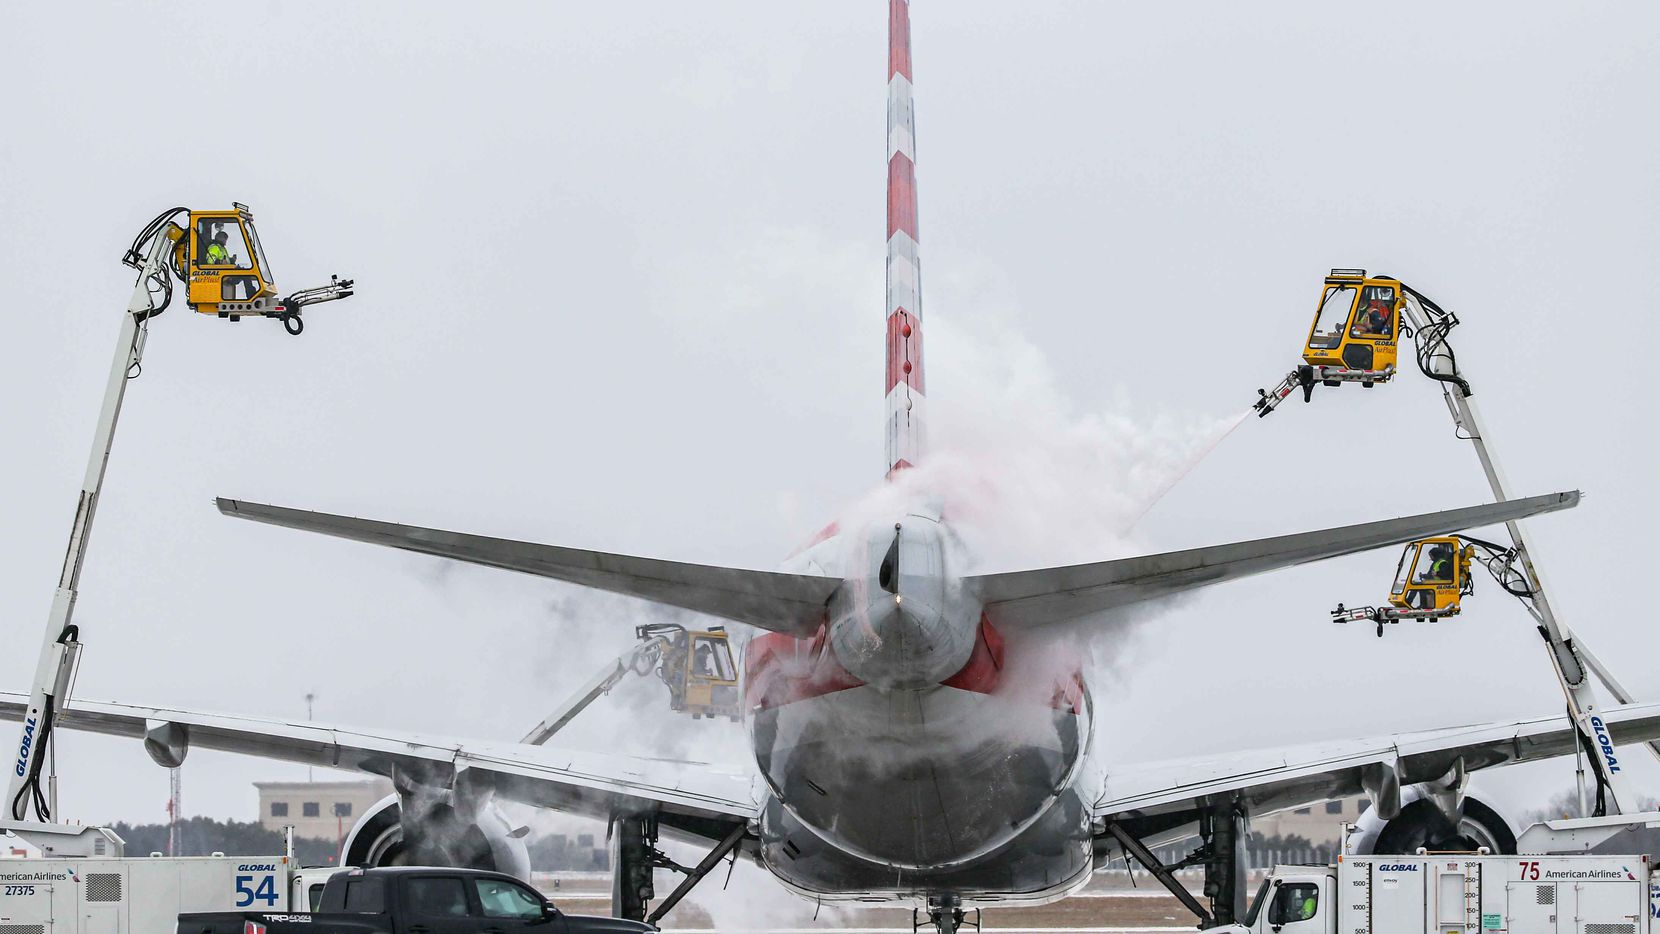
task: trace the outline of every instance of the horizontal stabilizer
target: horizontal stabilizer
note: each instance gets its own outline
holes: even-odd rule
[[[216,505],[225,515],[565,581],[703,613],[773,631],[806,636],[823,624],[828,600],[841,582],[835,578],[682,563],[451,532],[219,498]]]
[[[1129,604],[1255,574],[1471,528],[1482,527],[1577,506],[1581,493],[1572,491],[1388,520],[1222,545],[1089,564],[969,577],[995,623],[1020,628],[1032,628],[1076,619]]]

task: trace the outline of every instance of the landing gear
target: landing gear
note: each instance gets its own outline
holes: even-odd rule
[[[1201,929],[1231,924],[1244,915],[1244,875],[1248,865],[1245,858],[1247,809],[1243,799],[1237,798],[1205,800],[1197,814],[1201,844],[1189,856],[1174,864],[1164,865],[1129,828],[1117,821],[1109,821],[1104,830],[1120,844],[1127,858],[1133,858],[1145,868],[1199,919]],[[1204,894],[1210,903],[1208,909],[1174,877],[1174,870],[1202,864],[1205,870]]]
[[[656,853],[657,823],[655,816],[640,817],[618,817],[612,827],[613,875],[612,912],[614,917],[637,921],[645,921],[648,903],[654,896],[652,880],[652,855]]]
[[[1211,806],[1202,812],[1200,826],[1203,843],[1195,855],[1202,854],[1205,871],[1204,892],[1211,902],[1211,910],[1217,925],[1231,924],[1244,915],[1245,873],[1248,867],[1245,852],[1248,837],[1244,803],[1237,799],[1224,804]]]
[[[955,934],[965,926],[977,932],[981,931],[981,914],[978,908],[972,909],[972,920],[967,920],[970,912],[960,907],[960,902],[955,895],[929,897],[925,920],[921,909],[913,909],[913,934],[918,934],[923,929],[931,926],[936,934]]]
[[[677,864],[658,848],[658,820],[655,814],[615,818],[613,825],[613,917],[656,924],[707,875],[742,842],[748,832],[744,823],[736,823],[697,866],[689,868]],[[687,876],[648,916],[648,903],[655,897],[652,874],[656,868],[667,868]]]

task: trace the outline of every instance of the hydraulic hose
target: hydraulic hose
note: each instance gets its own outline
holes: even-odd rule
[[[1416,362],[1423,375],[1438,382],[1455,384],[1466,398],[1474,394],[1468,382],[1459,376],[1455,352],[1447,341],[1447,333],[1459,323],[1457,317],[1440,306],[1432,299],[1402,282],[1401,290],[1418,301],[1431,319],[1427,324],[1413,333]],[[1430,365],[1431,361],[1438,354],[1443,354],[1449,365],[1450,373],[1436,373]]]
[[[175,207],[160,214],[142,228],[123,257],[123,263],[134,268],[142,268],[147,249],[177,215],[190,213],[187,207]],[[150,277],[159,288],[161,301],[137,316],[142,321],[161,314],[171,303],[174,285],[163,270],[159,275]],[[177,261],[177,256],[167,258],[166,265],[181,282],[187,282],[186,274]]]

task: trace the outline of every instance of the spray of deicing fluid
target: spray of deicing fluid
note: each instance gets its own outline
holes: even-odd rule
[[[1224,423],[1213,439],[1196,449],[1186,462],[1178,471],[1172,473],[1164,483],[1126,527],[1126,531],[1133,528],[1182,480],[1190,474],[1225,440],[1241,425],[1245,423],[1253,414],[1253,409],[1246,409],[1228,422]]]

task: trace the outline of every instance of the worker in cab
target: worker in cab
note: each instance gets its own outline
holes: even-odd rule
[[[1453,578],[1452,550],[1449,546],[1442,544],[1432,547],[1429,553],[1430,565],[1423,579],[1432,582],[1451,582]]]
[[[215,233],[206,253],[206,264],[211,265],[229,265],[232,261],[227,248],[228,234],[221,228]]]
[[[1276,929],[1284,925],[1308,921],[1315,916],[1317,908],[1317,889],[1314,885],[1296,884],[1283,887],[1276,896],[1274,909],[1270,914],[1270,921]]]
[[[1389,302],[1381,299],[1372,299],[1366,303],[1357,315],[1352,335],[1358,337],[1365,335],[1372,336],[1387,336],[1391,335]]]

